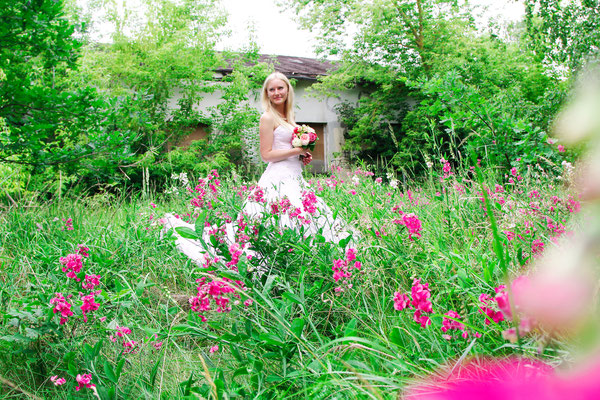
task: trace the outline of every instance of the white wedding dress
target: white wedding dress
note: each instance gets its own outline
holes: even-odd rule
[[[265,214],[272,213],[275,205],[279,215],[278,223],[280,229],[295,229],[299,231],[303,226],[304,237],[319,234],[324,237],[326,241],[337,243],[341,240],[347,238],[353,230],[347,226],[343,220],[335,218],[331,210],[323,200],[315,195],[302,176],[302,163],[297,155],[275,162],[270,162],[257,184],[257,187],[245,202],[242,211],[250,220],[261,220]],[[206,260],[207,251],[214,256],[214,248],[205,249],[198,240],[183,238],[175,229],[176,247],[198,265],[202,265]],[[273,150],[292,149],[291,143],[292,131],[281,125],[274,130]],[[194,225],[189,224],[168,213],[165,217],[164,230],[180,227],[186,227],[194,229]],[[236,228],[235,223],[226,223],[225,230],[226,241],[230,245],[235,243],[235,232]],[[210,247],[210,229],[205,228],[203,235],[204,242]],[[257,256],[248,243],[244,248],[245,254]]]

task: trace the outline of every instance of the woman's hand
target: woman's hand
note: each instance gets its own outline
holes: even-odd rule
[[[308,151],[307,150],[304,154],[303,158],[302,156],[302,161],[305,166],[309,164],[313,159],[312,154]]]

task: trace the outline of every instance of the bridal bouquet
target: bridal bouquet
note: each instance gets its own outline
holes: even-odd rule
[[[314,150],[315,144],[317,139],[317,135],[314,129],[307,125],[302,125],[294,128],[291,140],[291,143],[294,148],[299,147],[310,150]],[[300,158],[303,162],[305,166],[312,161],[312,155],[308,154],[310,155],[305,156],[301,155]]]

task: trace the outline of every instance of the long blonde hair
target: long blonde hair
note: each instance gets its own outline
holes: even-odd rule
[[[264,111],[272,115],[277,126],[278,125],[284,125],[292,128],[295,126],[294,101],[294,90],[290,82],[286,76],[279,72],[274,72],[267,77],[263,85],[261,100],[262,106]],[[280,79],[287,85],[288,93],[284,106],[285,117],[287,121],[274,109],[270,100],[268,97],[267,89],[268,83],[275,79]]]

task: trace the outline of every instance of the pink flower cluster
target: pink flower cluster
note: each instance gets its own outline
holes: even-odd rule
[[[518,298],[526,291],[529,286],[529,281],[526,276],[522,276],[515,279],[511,285],[513,296],[517,299],[511,307],[511,303],[509,299],[509,294],[504,285],[495,288],[496,294],[494,298],[486,294],[480,295],[479,299],[484,305],[480,307],[480,312],[486,316],[485,324],[488,325],[493,321],[497,323],[507,320],[512,321],[514,318],[513,312],[519,313],[519,324],[517,333],[517,327],[513,327],[503,331],[503,337],[513,343],[517,341],[517,335],[523,335],[527,334],[532,330],[535,323],[529,316],[521,315]],[[495,301],[498,311],[489,306]]]
[[[449,310],[444,316],[441,329],[444,334],[442,337],[448,340],[452,339],[452,336],[447,333],[448,331],[453,330],[462,331],[461,336],[464,339],[468,338],[469,332],[465,330],[465,325],[457,320],[461,318],[459,314],[452,310]],[[476,332],[474,337],[481,337],[480,333]]]
[[[316,206],[317,202],[317,198],[314,192],[310,191],[304,191],[302,194],[302,203],[304,211],[308,213],[313,215],[317,212],[317,208]]]
[[[216,170],[212,170],[205,179],[200,178],[198,181],[198,185],[193,189],[189,188],[190,192],[194,193],[197,196],[191,199],[191,204],[195,207],[213,209],[213,201],[218,200],[218,188],[220,185],[219,176]]]
[[[55,293],[55,297],[50,300],[50,304],[54,304],[53,313],[56,314],[60,314],[60,325],[64,324],[68,322],[68,318],[73,315],[72,309],[72,304],[68,303],[62,293]]]
[[[66,223],[62,229],[63,231],[66,230],[70,231],[74,230],[72,218],[62,219],[62,221]]]
[[[59,262],[63,265],[62,270],[64,273],[65,271],[68,278],[74,279],[79,282],[81,279],[78,278],[77,275],[81,270],[83,266],[82,255],[73,253],[74,254],[69,254],[65,257],[60,257]]]
[[[333,272],[333,278],[336,283],[340,282],[342,284],[334,289],[336,293],[344,292],[345,288],[350,289],[352,288],[351,278],[353,273],[349,270],[354,269],[360,271],[362,266],[360,261],[356,261],[356,249],[352,248],[348,248],[345,255],[345,259],[334,259],[332,268]]]
[[[100,306],[95,300],[95,296],[101,293],[101,291],[96,291],[89,294],[80,296],[83,303],[81,307],[80,306],[83,316],[84,322],[87,322],[87,313],[92,312],[97,310]]]
[[[90,290],[89,294],[79,293],[81,304],[80,308],[82,312],[84,322],[87,322],[88,313],[98,310],[100,306],[96,301],[95,296],[99,295],[101,291],[93,291],[100,283],[100,275],[89,275],[85,274],[85,279],[81,285],[83,289]],[[82,280],[76,275],[80,273],[83,267],[83,257],[87,257],[89,249],[81,244],[78,247],[78,253],[69,254],[65,257],[61,257],[59,261],[63,266],[61,271],[66,272],[66,276],[79,282]],[[56,293],[56,296],[50,300],[50,304],[54,305],[53,310],[53,314],[60,314],[60,325],[65,324],[70,317],[74,315],[72,311],[73,304],[69,303],[65,298],[62,293]],[[67,299],[73,296],[68,294]]]
[[[393,212],[397,212],[401,215],[401,219],[394,219],[393,222],[399,225],[404,225],[407,229],[410,241],[414,241],[413,236],[421,237],[422,224],[418,217],[413,213],[405,213],[400,210],[398,206],[394,206],[392,210]]]
[[[393,300],[394,302],[394,307],[397,311],[401,311],[406,308],[415,308],[413,319],[421,325],[421,327],[425,327],[431,324],[431,321],[427,314],[432,313],[432,304],[430,300],[431,294],[428,287],[428,283],[422,285],[420,279],[414,279],[411,290],[412,302],[407,295],[400,292],[395,292]]]
[[[84,387],[89,388],[95,388],[95,384],[91,384],[91,380],[92,378],[91,374],[78,374],[76,378],[76,380],[78,384],[76,388],[75,387],[76,391],[78,391],[82,388]]]
[[[502,312],[494,309],[490,306],[496,300],[487,294],[482,294],[479,296],[479,300],[483,305],[479,307],[479,312],[485,316],[485,324],[488,325],[492,322],[497,323],[504,321],[504,316]],[[504,292],[504,285],[495,288],[496,293]]]
[[[56,386],[60,386],[66,383],[66,379],[62,377],[59,378],[57,375],[50,377],[51,382]]]
[[[208,321],[204,313],[213,311],[214,306],[214,311],[222,313],[231,311],[233,302],[231,298],[240,299],[241,295],[236,292],[244,290],[243,282],[239,281],[235,282],[227,278],[218,279],[214,278],[203,277],[196,280],[198,284],[196,296],[190,298],[189,302],[193,311],[198,313],[203,322]]]
[[[442,169],[443,175],[442,179],[441,177],[440,180],[442,181],[447,178],[451,176],[453,173],[451,170],[451,166],[449,162],[444,158],[442,157],[440,160],[440,161],[443,165]]]

